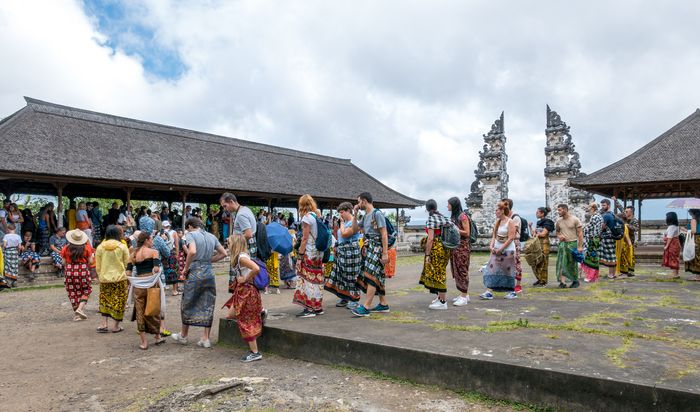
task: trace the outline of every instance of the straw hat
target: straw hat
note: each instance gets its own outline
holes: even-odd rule
[[[86,233],[79,229],[75,229],[67,232],[66,234],[66,238],[69,243],[76,245],[82,245],[87,243],[89,239]]]

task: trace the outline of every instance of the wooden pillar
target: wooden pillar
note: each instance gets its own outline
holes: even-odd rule
[[[185,229],[185,224],[186,222],[185,213],[187,198],[187,194],[189,193],[182,191],[184,192],[180,192],[180,193],[182,197],[182,226],[183,232]]]
[[[57,195],[57,209],[58,223],[58,227],[62,227],[64,226],[63,217],[63,203],[62,205],[63,190],[65,186],[66,185],[62,183],[58,183],[57,185],[56,183]]]
[[[641,215],[642,205],[642,200],[641,195],[638,201],[638,211],[637,209],[638,216],[638,220],[639,228],[637,236],[638,238],[638,242],[641,242],[642,234],[642,219]]]
[[[131,198],[133,190],[133,188],[128,187],[124,189],[126,193],[126,200],[125,204],[127,209],[131,206]]]

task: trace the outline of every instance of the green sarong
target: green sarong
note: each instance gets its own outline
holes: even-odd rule
[[[561,281],[561,277],[563,276],[573,282],[578,280],[578,271],[576,263],[571,252],[572,248],[576,248],[578,245],[578,241],[573,241],[569,242],[560,242],[558,246],[556,268],[557,276],[557,280]]]

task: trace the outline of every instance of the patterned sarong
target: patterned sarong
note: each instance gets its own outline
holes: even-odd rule
[[[362,250],[363,260],[363,266],[362,271],[358,277],[357,284],[359,289],[366,293],[368,285],[376,288],[376,295],[385,295],[385,275],[384,266],[382,262],[382,243],[377,235],[372,237],[364,238],[364,242]]]
[[[695,274],[700,274],[700,235],[696,234],[695,237],[695,258],[691,261],[685,263],[685,271]]]
[[[572,248],[576,248],[578,244],[577,240],[568,242],[560,242],[558,246],[557,259],[556,266],[557,280],[561,282],[562,275],[572,282],[578,280],[578,273],[577,266],[572,254]]]
[[[232,304],[235,311],[235,318],[239,328],[242,338],[246,341],[252,341],[261,335],[263,326],[261,316],[263,309],[260,293],[254,285],[248,282],[241,284],[236,282],[234,288],[232,299]]]
[[[20,256],[19,258],[19,247],[9,247],[4,250],[4,276],[8,279],[12,281],[16,281],[18,277]]]
[[[40,228],[39,233],[39,238],[37,244],[38,249],[41,256],[48,256],[51,250],[49,246],[49,240],[51,233],[48,228]]]
[[[589,282],[594,282],[598,279],[600,262],[599,261],[600,238],[596,236],[586,241],[586,249],[583,262],[581,264],[582,271]]]
[[[496,291],[514,291],[515,287],[516,267],[516,262],[515,251],[505,251],[501,254],[491,254],[489,261],[483,272],[483,283],[486,288]]]
[[[627,274],[634,272],[634,257],[633,246],[627,244],[624,237],[616,242],[616,257],[617,261],[616,272],[618,274]],[[628,234],[628,230],[625,226],[625,234]]]
[[[616,267],[616,240],[611,237],[609,230],[607,230],[607,236],[605,230],[601,238],[599,254],[600,260],[600,264],[610,267]]]
[[[293,279],[297,276],[294,268],[294,265],[292,261],[291,254],[288,254],[280,257],[280,281],[288,281]]]
[[[90,273],[88,263],[78,263],[74,264],[70,263],[66,263],[64,267],[65,274],[64,283],[69,299],[74,310],[76,310],[81,302],[87,302],[92,290],[92,279]]]
[[[152,288],[133,288],[134,307],[131,320],[137,322],[137,331],[155,335],[160,334],[160,325],[161,319],[160,315],[145,316],[145,312],[148,301],[148,291],[151,289],[159,289],[161,286],[156,286]]]
[[[429,290],[431,294],[443,293],[447,291],[446,277],[446,270],[450,257],[450,250],[444,247],[440,239],[435,237],[430,252],[430,262],[426,265],[425,260],[419,283]]]
[[[35,264],[41,263],[40,262],[41,258],[39,254],[35,252],[30,250],[27,250],[21,254],[21,259],[23,264],[25,264],[29,262],[30,261]]]
[[[322,295],[323,285],[325,280],[323,268],[322,258],[310,259],[307,252],[303,257],[300,271],[293,299],[293,303],[297,304],[311,311],[322,311]]]
[[[452,275],[455,281],[456,288],[462,293],[468,293],[469,281],[469,268],[470,262],[471,246],[468,238],[462,238],[460,242],[459,246],[453,250],[450,258],[450,262]]]
[[[362,256],[360,247],[358,241],[338,243],[336,250],[335,260],[332,271],[329,278],[325,284],[324,289],[334,294],[341,299],[352,301],[358,301],[360,298],[360,293],[356,283],[358,277],[362,270]]]
[[[125,308],[128,292],[128,281],[126,280],[112,283],[100,283],[99,304],[99,311],[103,316],[110,317],[117,321],[123,321]]]
[[[279,288],[280,284],[280,261],[278,252],[273,252],[270,256],[265,263],[266,268],[270,279],[269,286],[275,288]]]
[[[175,284],[179,282],[178,277],[178,259],[173,248],[168,258],[162,263],[165,277],[165,283],[169,285]]]
[[[181,315],[183,324],[192,326],[211,327],[213,319],[216,295],[216,284],[211,263],[194,262],[191,266],[189,274],[185,283],[181,303]]]
[[[679,238],[675,237],[671,239],[668,248],[664,249],[662,266],[675,270],[679,269],[680,261],[680,254],[681,250]],[[664,237],[664,242],[666,241],[666,237]]]

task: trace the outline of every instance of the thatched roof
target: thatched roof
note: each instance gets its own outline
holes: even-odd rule
[[[589,175],[579,177],[572,181],[572,186],[609,196],[617,193],[621,195],[627,193],[646,198],[697,197],[700,192],[700,108],[695,112],[655,139],[630,155],[612,164]]]
[[[176,201],[182,199],[180,192],[188,192],[188,200],[216,203],[221,192],[232,191],[250,204],[267,205],[269,201],[278,206],[292,206],[300,194],[309,193],[327,206],[336,205],[341,201],[355,199],[360,192],[367,191],[372,194],[378,207],[415,207],[423,202],[396,192],[351,163],[350,159],[342,159],[126,118],[25,98],[28,105],[0,122],[0,139],[3,143],[3,160],[0,164],[0,188],[11,191],[56,194],[54,184],[66,184],[64,194],[68,196],[125,197],[125,188],[133,188],[132,198]]]

